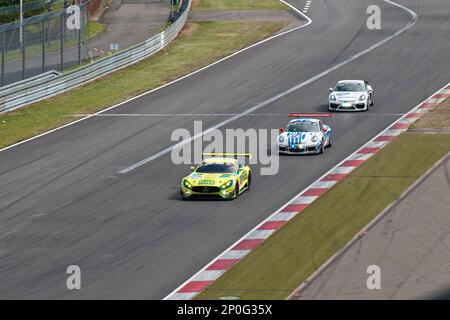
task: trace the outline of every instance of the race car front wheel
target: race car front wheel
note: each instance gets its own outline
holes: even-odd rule
[[[322,143],[320,147],[319,154],[323,154],[324,152],[324,143]]]
[[[237,183],[234,191],[233,194],[230,199],[232,200],[236,198],[238,196],[239,192],[239,184]]]
[[[247,189],[249,190],[251,185],[251,181],[252,177],[251,178],[251,173],[249,173],[247,184]]]

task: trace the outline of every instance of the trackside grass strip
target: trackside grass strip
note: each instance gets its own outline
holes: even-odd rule
[[[281,10],[289,8],[279,0],[194,0],[193,2],[195,9],[204,10],[262,10]]]
[[[427,171],[435,163],[450,151],[450,134],[428,134],[412,132],[406,132],[380,151],[303,211],[242,260],[199,295],[196,299],[217,299],[224,296],[237,296],[243,299],[284,299],[331,256],[348,242],[365,226],[384,209],[401,195],[410,185]],[[422,119],[415,127],[428,127],[439,122],[439,127],[449,127],[450,123],[440,120],[450,115],[449,101]]]
[[[287,22],[227,22],[210,21],[202,22],[188,23],[179,36],[166,48],[157,54],[143,61],[79,88],[58,96],[0,116],[0,148],[33,136],[76,119],[71,115],[95,112],[168,82],[213,62],[220,58],[267,37],[283,28]]]

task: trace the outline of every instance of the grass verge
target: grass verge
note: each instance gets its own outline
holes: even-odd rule
[[[284,10],[288,7],[279,0],[194,0],[193,2],[195,9],[200,10]]]
[[[347,242],[384,209],[396,199],[435,163],[450,151],[450,134],[426,134],[407,131],[383,149],[294,218],[259,247],[221,277],[196,298],[199,299],[217,299],[223,296],[237,296],[243,299],[285,299],[292,291]],[[439,129],[450,125],[450,100],[417,122],[416,128],[434,128]],[[440,120],[446,117],[447,121]]]
[[[215,61],[252,43],[256,42],[273,34],[285,26],[286,22],[223,22],[210,21],[202,22],[188,23],[178,38],[162,51],[147,59],[130,67],[121,70],[101,79],[67,93],[0,116],[0,148],[17,142],[74,120],[70,115],[98,111],[133,96],[161,85]]]

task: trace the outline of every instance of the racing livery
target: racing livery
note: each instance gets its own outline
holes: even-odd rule
[[[369,107],[374,105],[374,91],[367,81],[357,80],[343,80],[338,82],[334,89],[330,88],[329,103],[329,111],[367,111]]]
[[[331,129],[328,125],[323,124],[321,120],[313,118],[308,118],[311,116],[318,117],[331,117],[331,114],[291,114],[288,116],[295,119],[290,121],[285,129],[281,128],[278,138],[278,145],[279,153],[286,154],[319,154],[324,153],[324,149],[332,145],[331,136]]]
[[[182,199],[201,198],[211,198],[234,199],[240,194],[251,187],[251,170],[249,166],[239,163],[237,156],[251,156],[247,154],[213,153],[211,154],[203,154],[212,156],[212,158],[204,159],[200,166],[191,168],[193,171],[190,175],[182,179],[180,187],[180,192]],[[236,157],[231,158],[230,156]]]

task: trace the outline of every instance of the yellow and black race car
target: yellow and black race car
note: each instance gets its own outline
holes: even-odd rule
[[[202,155],[212,157],[204,160],[200,166],[192,168],[193,172],[188,176],[182,179],[180,187],[180,192],[182,199],[201,198],[214,198],[233,199],[246,190],[250,189],[251,181],[251,170],[249,166],[238,162],[237,157],[243,156],[250,157],[250,154],[224,153],[210,153]]]

